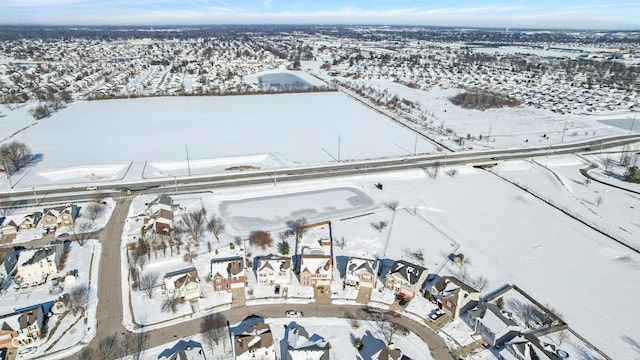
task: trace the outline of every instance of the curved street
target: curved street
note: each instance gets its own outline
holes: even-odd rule
[[[107,337],[115,334],[121,338],[127,331],[123,325],[121,265],[120,251],[121,247],[121,236],[131,201],[131,199],[117,201],[114,211],[106,227],[100,233],[100,240],[102,244],[102,257],[100,263],[97,316],[97,335],[87,346],[97,348],[100,342]],[[295,305],[281,304],[257,305],[230,309],[222,313],[230,323],[235,323],[251,315],[256,315],[266,317],[283,317],[285,311],[292,309],[302,311],[306,317],[342,317],[346,307],[353,309],[352,313],[354,317],[362,318],[362,311],[355,311],[363,306],[355,305],[346,305],[336,306],[329,304],[313,304]],[[424,324],[390,311],[384,311],[385,318],[407,328],[418,336],[429,346],[433,358],[437,360],[453,359],[443,340]],[[154,347],[175,341],[175,335],[179,338],[191,336],[200,332],[200,318],[195,318],[177,324],[145,332],[147,339],[146,348]],[[76,353],[74,359],[80,359],[80,354]]]

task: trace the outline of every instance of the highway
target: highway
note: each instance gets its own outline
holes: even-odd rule
[[[638,142],[640,141],[640,133],[635,133],[597,138],[576,142],[542,146],[493,150],[467,151],[397,157],[356,161],[346,161],[325,164],[223,173],[185,177],[170,177],[159,179],[143,179],[139,181],[126,183],[119,182],[100,184],[98,190],[88,191],[86,186],[53,186],[5,191],[0,202],[0,207],[22,206],[37,203],[66,202],[91,198],[100,193],[109,196],[127,195],[127,189],[136,194],[155,193],[169,193],[211,190],[215,188],[231,187],[325,178],[338,176],[363,175],[425,167],[470,164],[475,165],[494,164],[500,161],[581,152],[594,152]]]

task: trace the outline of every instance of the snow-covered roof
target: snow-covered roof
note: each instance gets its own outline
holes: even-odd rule
[[[329,343],[320,336],[316,334],[309,336],[308,332],[300,325],[292,323],[293,327],[288,327],[287,329],[288,349],[287,347],[288,358],[295,360],[305,360],[324,359],[325,354],[328,354],[329,347]]]
[[[357,276],[363,273],[370,273],[376,276],[378,267],[378,260],[372,259],[367,259],[354,257],[350,257],[347,263],[346,272],[347,275],[352,275]]]
[[[194,282],[199,282],[197,271],[195,267],[184,269],[172,272],[165,274],[164,281],[166,290],[172,290],[179,289],[188,284]]]
[[[421,277],[423,272],[428,271],[428,269],[418,265],[412,264],[403,260],[399,260],[394,262],[390,269],[389,274],[398,276],[406,280],[410,284],[414,285],[418,282]]]
[[[239,277],[244,276],[244,269],[243,258],[238,256],[239,257],[232,257],[216,259],[211,259],[211,273],[212,277],[221,276],[225,278],[228,278],[236,276]]]
[[[254,351],[258,349],[273,349],[273,337],[269,325],[264,323],[258,323],[240,334],[234,336],[234,345],[235,355],[238,356],[248,351]]]
[[[188,341],[180,340],[170,349],[166,349],[158,355],[158,360],[206,360],[206,356],[201,344],[195,341],[191,340]]]
[[[331,273],[332,260],[330,256],[320,255],[302,255],[301,260],[300,271],[302,272],[306,271],[315,274],[327,273]]]
[[[258,260],[258,272],[266,268],[276,271],[282,271],[291,270],[291,258],[287,257],[275,256],[271,256],[269,257],[260,257]]]

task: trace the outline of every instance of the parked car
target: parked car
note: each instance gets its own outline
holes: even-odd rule
[[[64,232],[63,233],[57,234],[56,238],[57,237],[58,238],[62,238],[67,237],[71,234]]]
[[[440,309],[437,309],[433,311],[428,316],[430,320],[431,321],[435,322],[436,321],[440,318],[445,315],[444,311]]]
[[[96,186],[88,186],[87,189],[89,191],[97,190],[99,188]]]
[[[280,293],[280,285],[276,285],[274,290],[274,294],[277,295],[281,294]]]
[[[405,294],[403,293],[398,293],[395,298],[398,302],[405,298]]]
[[[409,301],[409,299],[407,298],[403,298],[403,299],[399,301],[399,305],[403,307],[407,305]]]
[[[299,318],[303,317],[303,316],[302,312],[299,311],[289,310],[285,312],[285,316],[289,318]]]

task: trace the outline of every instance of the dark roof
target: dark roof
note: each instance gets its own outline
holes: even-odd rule
[[[470,293],[476,292],[480,292],[479,291],[470,286],[456,278],[457,277],[449,276],[444,276],[439,279],[434,286],[437,291],[441,292],[446,288],[448,283],[450,282],[458,286],[466,291]]]
[[[399,260],[394,262],[388,274],[392,274],[396,273],[408,281],[412,285],[416,284],[419,279],[424,271],[427,271],[427,269],[421,266],[410,263],[403,260]]]

